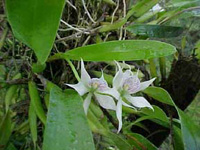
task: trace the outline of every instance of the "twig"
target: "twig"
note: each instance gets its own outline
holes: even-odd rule
[[[99,29],[100,28],[102,27],[98,27],[94,29],[87,29],[80,32],[78,32],[69,36],[61,38],[55,41],[57,44],[57,42],[66,41],[74,39],[81,38],[81,35],[84,34],[88,35],[92,35],[96,34]]]
[[[63,20],[61,18],[61,22],[66,25],[71,29],[78,31],[78,32],[82,32],[83,31],[79,29],[74,27]]]
[[[72,3],[67,0],[65,1],[73,8],[77,11],[77,9]]]
[[[88,10],[87,9],[86,4],[85,6],[85,2],[86,1],[82,0],[82,3],[86,13],[87,13],[88,16],[91,21],[96,24],[96,23],[91,16]]]
[[[113,24],[115,14],[119,7],[119,0],[117,0],[117,5],[112,15],[111,25],[112,24]]]
[[[21,79],[16,79],[8,81],[4,81],[1,83],[5,83],[10,85],[19,84],[24,84],[29,83],[27,82],[31,79],[25,78]]]
[[[66,41],[74,39],[80,38],[80,36],[85,32],[82,31],[80,32],[78,32],[69,36],[61,38],[55,41],[57,43],[62,41]]]

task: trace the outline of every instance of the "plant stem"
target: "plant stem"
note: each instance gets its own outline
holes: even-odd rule
[[[149,59],[150,66],[150,70],[151,76],[152,78],[156,77],[155,84],[157,86],[159,81],[158,78],[156,67],[154,60],[155,59]]]
[[[67,61],[71,68],[74,74],[76,79],[79,81],[80,81],[80,78],[77,71],[76,70],[74,66],[70,60],[66,58],[65,60]]]
[[[161,77],[163,81],[166,79],[166,61],[165,57],[161,57],[160,59],[159,57],[159,61],[160,67]]]

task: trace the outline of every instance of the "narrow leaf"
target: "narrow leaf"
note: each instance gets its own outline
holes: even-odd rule
[[[131,25],[127,27],[128,32],[129,31],[135,35],[143,36],[148,37],[165,38],[175,37],[180,36],[183,31],[183,28],[179,27],[171,26],[155,25],[137,25],[133,24],[135,25]]]
[[[12,132],[13,126],[11,120],[10,112],[8,111],[4,118],[3,119],[0,125],[0,147],[4,147],[5,149],[7,142],[8,142]]]
[[[141,150],[147,149],[150,150],[156,150],[157,148],[156,146],[147,139],[141,135],[136,133],[129,133],[128,135],[128,139],[129,143],[134,144],[132,145],[136,145],[136,149]]]
[[[115,60],[119,61],[138,60],[161,57],[170,55],[176,52],[176,51],[175,47],[169,44],[163,42],[147,40],[127,40],[125,41],[114,41],[96,44],[86,46],[82,47],[76,48],[65,53],[60,55],[59,57],[64,58],[66,58],[74,60],[80,60],[81,58],[85,61],[111,61]]]
[[[33,106],[36,113],[39,118],[42,122],[44,125],[46,122],[46,117],[41,101],[37,88],[36,84],[34,82],[30,81],[29,82],[28,84],[30,97],[31,99],[31,103],[33,103]]]
[[[29,108],[29,122],[31,134],[34,145],[36,148],[37,134],[37,118],[35,110],[34,111],[33,101],[31,101]]]

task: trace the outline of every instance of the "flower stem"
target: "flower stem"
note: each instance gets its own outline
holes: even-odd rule
[[[65,58],[66,62],[67,61],[71,68],[74,74],[76,79],[79,81],[80,81],[80,77],[79,77],[78,73],[75,68],[71,61],[69,59]]]

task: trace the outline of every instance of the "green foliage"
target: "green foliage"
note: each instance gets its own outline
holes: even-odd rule
[[[192,119],[188,116],[181,110],[178,107],[177,109],[181,122],[181,128],[183,141],[185,149],[186,150],[196,149],[196,150],[200,149],[200,127],[194,123]]]
[[[165,90],[161,88],[157,87],[149,87],[143,91],[144,93],[157,100],[161,102],[166,104],[174,106],[172,105],[174,105],[173,101],[170,96],[168,92]]]
[[[5,116],[1,121],[0,128],[0,143],[1,147],[4,147],[5,148],[8,142],[12,132],[13,128],[13,124],[11,120],[11,116],[9,111],[8,111]]]
[[[151,143],[151,142],[141,135],[136,133],[129,133],[129,137],[130,139],[128,141],[133,144],[138,146],[134,147],[139,150],[145,150],[143,149],[153,150],[157,149],[157,147]]]
[[[37,116],[35,110],[34,111],[33,101],[31,101],[31,103],[29,107],[29,120],[30,130],[33,142],[35,147],[36,147],[37,135]]]
[[[41,101],[37,88],[36,84],[34,82],[30,81],[29,81],[28,85],[29,89],[29,91],[31,102],[37,115],[39,118],[43,123],[44,125],[46,122],[46,117]]]
[[[91,62],[85,67],[96,77],[101,77],[101,71],[95,71],[101,69],[106,72],[105,79],[112,85],[113,75],[115,71],[112,63],[106,61],[129,61],[131,71],[136,72],[137,68],[141,69],[145,79],[151,77],[157,77],[154,85],[159,86],[167,77],[170,67],[165,64],[171,64],[166,56],[177,59],[171,54],[182,54],[183,49],[189,48],[191,53],[193,48],[189,42],[195,35],[194,31],[198,33],[199,28],[198,21],[193,28],[194,20],[199,18],[199,0],[173,0],[160,3],[156,0],[127,1],[125,6],[120,0],[118,4],[116,0],[89,1],[85,0],[79,1],[66,1],[67,5],[64,11],[65,0],[5,0],[6,14],[5,24],[0,29],[4,29],[0,41],[0,116],[1,120],[0,127],[0,150],[3,146],[4,150],[28,149],[59,150],[71,149],[76,150],[112,149],[127,150],[137,149],[142,150],[147,149],[151,150],[158,149],[150,140],[154,133],[149,133],[148,124],[147,125],[142,121],[149,120],[170,130],[171,141],[175,150],[191,150],[200,149],[200,128],[181,110],[175,105],[169,93],[164,89],[157,87],[150,87],[142,92],[162,103],[169,105],[177,110],[179,116],[179,120],[167,116],[165,112],[160,107],[153,105],[154,111],[146,108],[139,110],[135,110],[131,108],[123,108],[123,130],[120,134],[115,133],[118,125],[115,112],[105,110],[98,106],[94,99],[91,104],[86,118],[82,106],[82,99],[75,91],[71,90],[62,91],[59,87],[66,88],[65,83],[74,83],[76,79],[79,79],[77,69],[70,60],[99,61],[103,61],[103,63]],[[133,133],[131,129],[137,126],[145,130],[145,137],[137,133]],[[196,45],[195,50],[196,58],[200,59],[200,43],[195,41]],[[163,9],[162,11],[150,9],[154,6],[159,4]],[[35,64],[35,59],[28,47],[34,50],[38,60]],[[14,38],[10,33],[6,22],[8,21],[14,34]],[[58,31],[58,27],[63,12],[62,23]],[[0,21],[3,25],[4,16],[0,16]],[[47,63],[45,63],[51,51],[53,50]],[[67,61],[54,61],[52,60],[63,59]],[[155,38],[163,42],[151,40]],[[69,64],[74,74],[74,76],[69,68]],[[179,52],[177,52],[175,46],[171,46],[175,44]],[[56,35],[58,40],[54,42]],[[157,58],[159,58],[160,64],[158,64]],[[82,7],[85,2],[86,8]],[[179,43],[181,37],[182,44]],[[19,42],[23,42],[27,47]],[[140,60],[136,64],[135,60]],[[13,74],[18,74],[13,78]],[[90,20],[93,18],[96,22]],[[91,130],[93,133],[93,142]],[[127,29],[130,33],[126,32]]]
[[[69,51],[63,54],[58,54],[53,56],[48,60],[52,60],[60,58],[65,58],[75,60],[80,60],[81,58],[85,61],[110,61],[117,60],[115,61],[130,60],[139,60],[153,58],[161,57],[170,55],[176,52],[176,49],[172,45],[165,43],[157,41],[134,40],[127,40],[125,41],[115,41],[96,44],[86,46],[77,48]]]
[[[5,103],[6,111],[10,110],[9,109],[9,106],[12,100],[15,96],[16,93],[19,86],[17,85],[14,85],[10,86],[6,93],[5,98]],[[19,73],[13,77],[13,79],[17,79],[21,78],[21,74]]]
[[[188,150],[193,149],[199,149],[200,147],[200,127],[195,124],[191,118],[190,118],[181,110],[177,107],[173,101],[168,93],[168,92],[161,88],[155,87],[150,87],[145,90],[145,93],[157,100],[170,105],[173,105],[176,109],[179,115],[179,118],[181,122],[181,129],[184,146],[184,149]]]
[[[37,62],[38,63],[34,63],[32,66],[32,71],[35,73],[40,73],[44,71],[46,67],[46,66],[45,62],[44,64],[41,64]]]
[[[74,91],[72,90],[68,90],[65,92],[63,92],[59,89],[55,87],[51,90],[50,97],[50,102],[49,107],[46,127],[44,135],[44,139],[43,150],[66,150],[70,149],[83,150],[95,150],[92,138],[92,135],[89,129],[87,121],[83,110],[81,97]]]
[[[33,49],[40,63],[44,63],[49,55],[53,45],[61,16],[62,12],[65,2],[64,0],[58,0],[60,1],[54,0],[25,0],[27,1],[21,0],[14,1],[12,0],[6,0],[6,11],[9,22],[12,28],[14,34],[18,39],[26,44],[31,48]]]
[[[135,35],[137,35],[145,37],[149,37],[164,38],[168,38],[173,37],[180,36],[183,31],[183,28],[181,27],[170,26],[156,25],[149,25],[143,24],[143,25],[138,24],[134,25],[136,24],[132,25],[131,25],[127,27],[127,30],[134,34]]]

